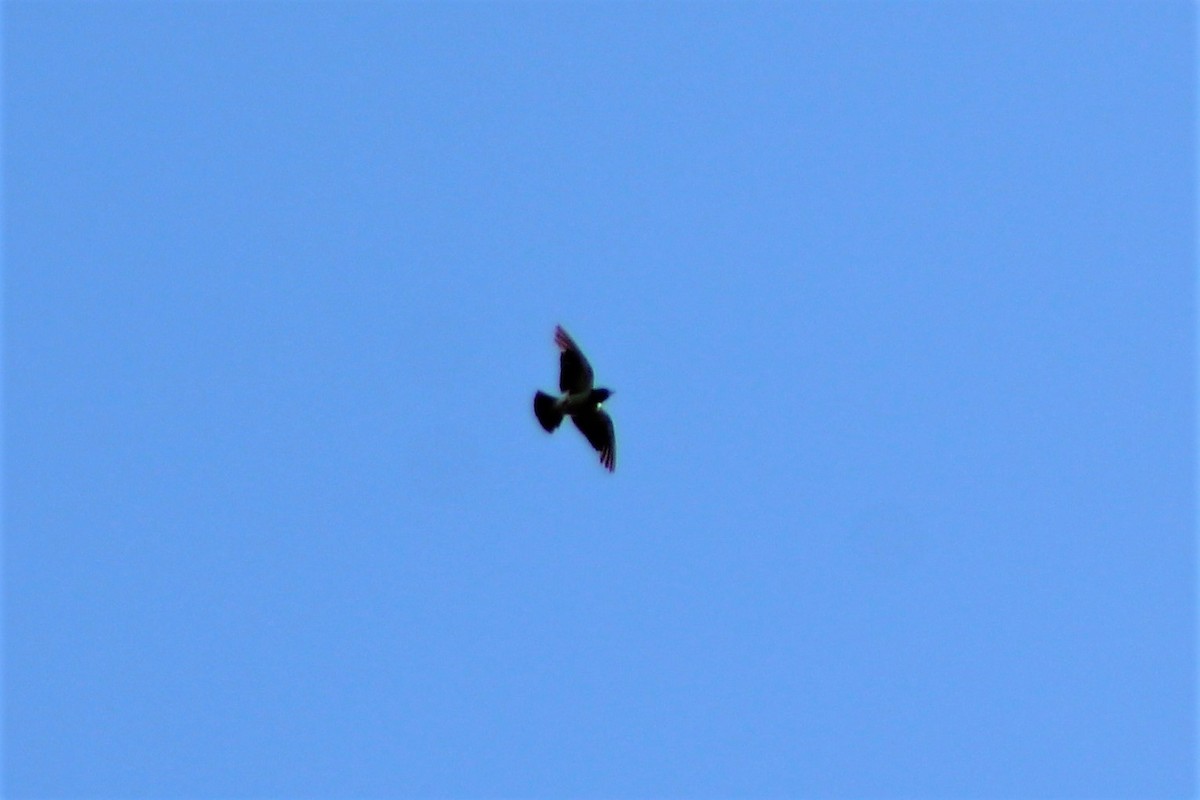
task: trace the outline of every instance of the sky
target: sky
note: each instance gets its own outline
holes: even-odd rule
[[[3,4],[3,794],[10,798],[1183,798],[1196,792],[1196,7],[1188,2],[455,3],[129,2],[8,2]],[[532,393],[557,386],[556,324],[578,340],[611,396],[618,460],[612,476],[570,425],[548,437],[532,417]]]

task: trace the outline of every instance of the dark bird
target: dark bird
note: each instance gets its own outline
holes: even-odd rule
[[[593,448],[599,452],[601,465],[611,472],[615,469],[615,438],[612,420],[600,405],[613,393],[607,388],[594,388],[593,370],[578,346],[562,327],[557,326],[554,341],[561,351],[559,388],[562,394],[557,398],[540,391],[536,392],[533,403],[535,415],[546,432],[553,432],[561,423],[564,415],[568,415]]]

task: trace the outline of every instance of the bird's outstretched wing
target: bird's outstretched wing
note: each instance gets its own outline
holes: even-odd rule
[[[559,390],[573,394],[590,390],[593,386],[594,377],[592,369],[587,360],[577,345],[561,326],[557,326],[555,332],[555,343],[562,351],[560,358],[560,377]]]
[[[599,452],[601,464],[611,473],[615,468],[615,437],[612,419],[602,410],[598,409],[594,411],[578,413],[572,416],[572,420],[591,445]]]

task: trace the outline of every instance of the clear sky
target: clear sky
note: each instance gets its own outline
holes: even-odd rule
[[[1196,322],[1195,7],[1188,3],[893,3],[5,3],[3,8],[4,354],[4,795],[13,798],[1169,798],[1194,792],[1196,736],[1195,346]],[[557,385],[556,323],[576,337],[612,396],[618,466],[611,476],[573,428],[547,437],[531,415],[532,392]]]

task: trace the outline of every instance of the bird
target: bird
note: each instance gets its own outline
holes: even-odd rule
[[[607,388],[595,388],[593,371],[588,361],[576,343],[560,325],[555,328],[554,342],[560,350],[560,369],[559,388],[562,394],[556,397],[541,391],[535,393],[533,407],[536,418],[546,432],[551,433],[558,428],[565,416],[570,416],[573,423],[598,453],[601,465],[611,473],[615,468],[615,438],[612,420],[600,405],[614,393]]]

